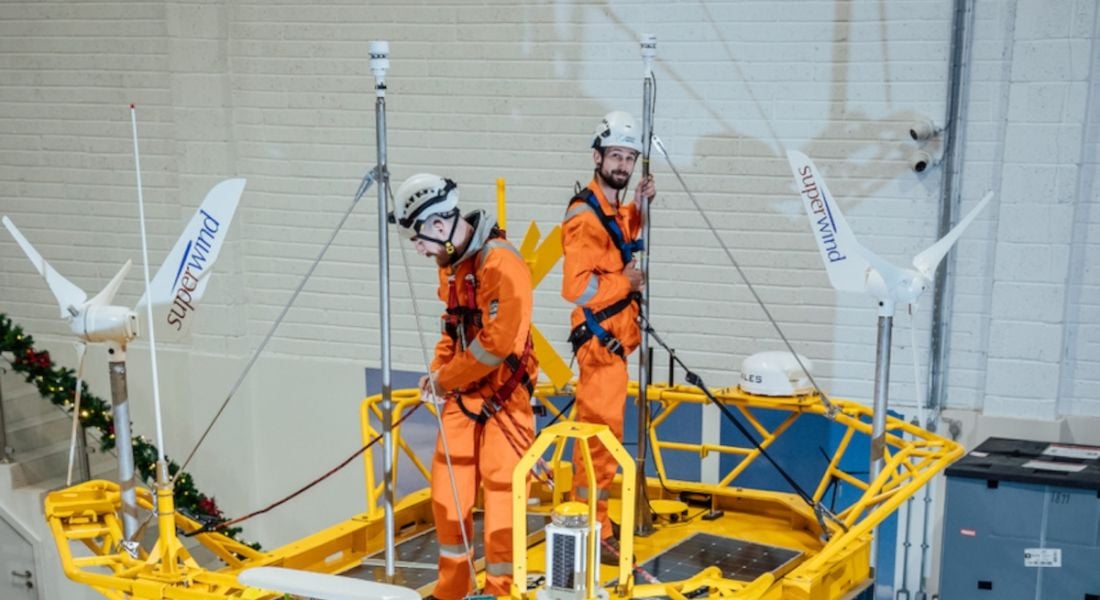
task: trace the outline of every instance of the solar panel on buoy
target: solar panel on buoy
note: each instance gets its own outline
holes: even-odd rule
[[[696,533],[647,561],[640,567],[661,581],[668,582],[688,579],[710,566],[716,566],[721,569],[723,577],[740,581],[751,581],[766,573],[773,573],[778,577],[792,569],[803,552],[790,549],[704,533]],[[636,583],[646,583],[636,574]]]
[[[434,527],[418,535],[397,543],[395,547],[395,558],[398,564],[396,579],[393,583],[417,589],[422,588],[436,581],[438,577],[438,551],[439,545]],[[376,581],[382,581],[384,577],[383,562],[384,551],[378,551],[366,558],[360,566],[343,573],[345,576]],[[474,530],[470,540],[473,546],[475,561],[483,560],[483,513],[477,510],[474,514]],[[529,536],[543,529],[547,521],[545,515],[528,515],[527,526]]]

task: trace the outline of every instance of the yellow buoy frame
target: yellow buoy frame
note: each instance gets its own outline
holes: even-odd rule
[[[156,553],[140,550],[136,559],[120,548],[122,538],[119,485],[95,480],[50,493],[45,500],[45,512],[67,577],[112,598],[278,598],[275,593],[242,586],[235,577],[243,568],[275,566],[336,574],[361,566],[363,558],[383,549],[382,482],[372,466],[381,447],[374,446],[364,455],[367,511],[274,550],[262,553],[216,532],[193,537],[226,563],[220,571],[197,568],[185,547],[173,548],[172,566],[165,569]],[[705,570],[684,581],[614,590],[617,598],[665,595],[675,598],[705,584],[723,597],[751,599],[827,600],[844,596],[869,576],[869,546],[872,529],[964,452],[960,445],[888,415],[886,466],[874,481],[866,481],[840,467],[856,436],[870,436],[872,409],[854,401],[832,398],[839,409],[833,425],[844,429],[838,447],[811,495],[820,502],[831,480],[839,480],[861,492],[859,499],[836,510],[845,527],[827,522],[830,540],[816,542],[803,561],[780,578],[767,574],[751,582],[737,582]],[[739,476],[761,455],[751,444],[725,445],[662,440],[670,415],[683,408],[708,402],[698,390],[685,386],[653,385],[647,398],[662,405],[648,433],[659,479],[644,482],[656,498],[666,490],[712,493],[717,502],[747,502],[787,514],[792,524],[820,536],[822,532],[811,509],[794,494],[740,487]],[[548,490],[533,481],[530,495],[559,502],[573,471],[561,455],[569,439],[596,439],[610,450],[623,469],[623,519],[632,519],[635,479],[634,462],[610,432],[599,426],[570,422],[571,414],[562,414],[562,422],[542,432],[515,471],[515,582],[526,581],[525,521],[528,471],[551,446],[555,446],[549,465],[560,489]],[[826,418],[826,408],[817,396],[773,397],[754,396],[735,387],[712,390],[717,399],[739,413],[764,447],[771,447],[798,418]],[[713,452],[739,457],[737,463],[714,484],[671,479],[663,461],[668,452],[687,452],[698,457]],[[428,488],[400,497],[394,510],[399,542],[431,528],[431,500]],[[410,470],[396,459],[402,454],[412,460],[414,474],[430,481],[430,469],[395,428],[394,478]],[[380,422],[381,395],[367,397],[359,407],[364,443],[379,434],[370,421]],[[174,526],[185,533],[199,530],[200,524],[163,506],[163,528]],[[398,390],[392,396],[400,416],[420,403],[418,390]],[[543,383],[536,387],[535,397],[546,405],[561,392],[555,385]],[[632,522],[623,524],[622,558],[633,556]],[[760,411],[783,411],[789,414],[778,425],[765,426]],[[138,507],[151,512],[155,500],[149,490],[138,489]],[[85,545],[91,556],[74,556],[72,544]],[[637,382],[630,382],[631,394],[637,391]],[[633,576],[619,579],[632,586]],[[511,596],[524,595],[517,586]]]
[[[581,451],[587,465],[592,465],[589,441],[594,440],[603,445],[622,469],[620,494],[623,499],[618,584],[616,592],[619,597],[630,597],[633,581],[632,572],[635,486],[636,482],[636,468],[634,460],[607,426],[577,422],[563,422],[545,429],[521,458],[514,469],[512,481],[513,497],[513,578],[510,596],[516,600],[526,597],[527,559],[527,520],[528,480],[535,463],[554,442],[575,439],[575,451]],[[586,580],[586,600],[595,599],[595,586],[587,585],[591,580],[598,583],[599,565],[595,562],[596,546],[600,541],[594,531],[597,520],[596,502],[589,501],[587,505],[590,532],[585,560],[588,576]],[[597,490],[594,469],[586,468],[588,490]]]
[[[149,553],[139,548],[137,556],[132,556],[122,547],[123,535],[119,513],[122,495],[118,484],[106,481],[90,481],[48,494],[45,503],[45,513],[56,543],[63,571],[73,581],[87,585],[108,598],[121,600],[125,598],[153,598],[198,599],[216,597],[243,598],[274,598],[276,594],[239,585],[233,571],[251,560],[262,560],[262,553],[223,535],[214,533],[199,534],[196,538],[230,567],[226,572],[201,569],[175,536],[176,527],[185,532],[197,531],[202,525],[175,512],[169,488],[158,490],[156,501],[158,508],[158,526],[167,533]],[[138,507],[149,512],[155,499],[148,489],[137,488]],[[75,556],[71,550],[74,543],[81,543],[91,552],[91,556]]]

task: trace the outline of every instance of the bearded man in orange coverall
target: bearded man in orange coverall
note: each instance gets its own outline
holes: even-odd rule
[[[608,114],[597,128],[593,143],[594,177],[587,187],[578,190],[570,203],[562,224],[564,259],[562,297],[575,305],[571,315],[571,340],[580,372],[576,393],[577,417],[580,421],[607,425],[621,442],[628,377],[627,358],[640,343],[637,300],[645,282],[631,254],[642,249],[637,239],[642,226],[640,206],[643,201],[652,201],[657,192],[651,175],[637,185],[633,202],[623,203],[622,198],[642,148],[641,132],[630,115],[619,110]],[[587,490],[586,465],[576,449],[573,454],[575,465],[573,499],[585,502],[595,496],[604,545],[601,560],[608,564],[618,564],[618,544],[607,515],[607,497],[617,466],[610,454],[599,443],[589,443],[597,490]]]
[[[535,437],[530,397],[538,373],[530,336],[533,302],[530,268],[491,218],[481,210],[462,216],[458,208],[458,190],[453,181],[425,173],[406,179],[397,192],[394,219],[422,256],[433,258],[439,268],[439,298],[448,305],[443,317],[443,334],[436,346],[430,373],[420,380],[421,396],[440,402],[442,426],[440,437],[445,436],[458,497],[457,506],[442,439],[438,439],[432,465],[432,506],[439,544],[439,578],[432,595],[441,600],[459,600],[473,589],[468,554],[461,527],[472,545],[472,509],[480,486],[484,493],[485,594],[508,596],[512,579],[512,471]]]

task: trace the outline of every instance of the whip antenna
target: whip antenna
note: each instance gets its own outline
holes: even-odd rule
[[[146,305],[146,312],[149,334],[155,424],[158,453],[157,466],[157,484],[164,484],[168,483],[164,444],[161,404],[159,387],[155,333],[153,314],[153,303],[149,301]],[[130,107],[139,213],[140,234],[142,247],[143,277],[146,293],[151,298],[147,236],[145,222],[145,218],[139,149],[135,105],[131,103]]]
[[[650,416],[650,409],[647,396],[648,388],[652,381],[652,350],[650,344],[648,328],[642,328],[641,342],[639,354],[639,390],[637,398],[638,415],[636,467],[643,484],[636,486],[635,519],[635,534],[644,536],[654,533],[652,512],[649,504],[645,482],[646,462]],[[656,35],[644,34],[640,43],[643,66],[642,153],[642,182],[646,181],[650,173],[650,159],[653,135],[653,120],[656,96],[656,84],[652,69],[657,43]],[[639,306],[640,319],[647,321],[649,316],[649,258],[651,251],[651,223],[650,198],[643,197],[639,208],[643,216],[643,229],[644,251],[641,256],[641,268],[646,285],[642,288]]]

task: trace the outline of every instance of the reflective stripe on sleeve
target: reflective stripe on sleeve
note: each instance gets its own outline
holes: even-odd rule
[[[593,299],[598,291],[599,285],[597,276],[594,274],[590,274],[589,277],[588,282],[583,293],[573,303],[579,306],[583,306]]]
[[[505,357],[494,354],[483,347],[480,339],[475,339],[469,347],[469,351],[478,362],[486,366],[491,367],[497,366],[503,362]]]
[[[575,202],[567,211],[563,219],[563,223],[568,221],[574,217],[585,212],[591,212],[595,215],[595,212],[590,205],[585,202]]]

